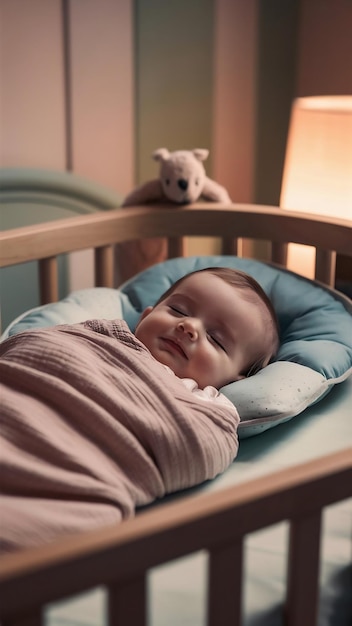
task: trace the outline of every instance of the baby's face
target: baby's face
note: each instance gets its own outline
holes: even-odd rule
[[[242,298],[241,291],[230,285],[217,276],[207,272],[188,276],[169,296],[154,307],[148,307],[143,313],[136,329],[136,337],[142,341],[156,359],[169,367],[181,378],[193,378],[201,389],[209,385],[219,388],[242,377],[249,364],[253,362],[263,342],[265,330],[259,306]]]

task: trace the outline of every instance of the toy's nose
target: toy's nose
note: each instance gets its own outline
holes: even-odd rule
[[[188,181],[185,179],[178,179],[178,186],[184,191],[186,191],[188,187]]]

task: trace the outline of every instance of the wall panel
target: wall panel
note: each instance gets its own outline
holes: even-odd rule
[[[71,131],[71,159],[73,171],[110,187],[123,194],[127,193],[134,184],[134,98],[133,71],[133,23],[132,0],[69,0],[69,9],[67,13],[69,38],[69,75],[71,99],[70,121]]]
[[[295,93],[297,38],[300,17],[299,4],[296,0],[260,0],[260,6],[258,40],[257,73],[256,127],[255,201],[259,203],[277,205],[279,201],[282,175],[291,104]]]
[[[247,2],[240,0],[215,0],[214,51],[213,132],[212,140],[213,162],[213,174],[215,179],[227,187],[233,202],[251,202],[253,198],[253,190],[255,155],[256,75],[258,15],[258,2],[254,0]]]
[[[296,96],[322,95],[344,95],[352,94],[352,0],[301,0],[299,40],[297,59],[297,73]]]
[[[137,0],[135,4],[136,8],[136,85],[137,103],[136,118],[137,148],[136,157],[138,181],[142,182],[156,176],[158,169],[151,157],[152,150],[162,146],[171,149],[211,148],[212,100],[213,17],[213,0]],[[205,164],[208,172],[211,171],[211,156]]]
[[[61,0],[1,0],[1,53],[0,58],[1,130],[0,163],[1,167],[37,167],[61,170],[65,169],[65,125],[62,28],[61,9]]]

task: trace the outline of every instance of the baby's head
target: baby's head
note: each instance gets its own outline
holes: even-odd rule
[[[193,272],[183,277],[172,285],[161,297],[154,307],[148,307],[142,314],[136,329],[136,337],[145,344],[155,358],[172,369],[179,378],[193,378],[201,389],[209,385],[219,388],[229,383],[251,375],[267,365],[276,353],[279,343],[278,323],[271,302],[261,287],[253,278],[242,272],[229,268],[215,267]]]

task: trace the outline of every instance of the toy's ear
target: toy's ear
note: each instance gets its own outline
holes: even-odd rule
[[[205,149],[194,149],[192,151],[194,155],[199,161],[203,161],[206,160],[209,154],[209,150]]]
[[[164,148],[160,148],[155,151],[152,154],[153,159],[157,161],[165,161],[169,159],[170,157],[170,153],[168,149]]]

